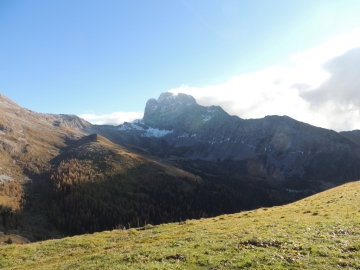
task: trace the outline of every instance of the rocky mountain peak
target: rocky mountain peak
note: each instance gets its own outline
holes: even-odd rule
[[[152,126],[160,126],[165,129],[171,129],[175,119],[184,112],[190,108],[199,106],[196,101],[192,96],[184,94],[175,94],[168,92],[166,92],[161,94],[157,100],[153,99],[148,100],[146,104],[144,116],[143,120],[145,124]]]
[[[165,92],[160,95],[157,101],[157,102],[161,104],[176,105],[181,105],[186,106],[195,105],[197,104],[195,98],[190,95],[185,94],[181,93],[175,94],[169,92]]]
[[[153,112],[159,109],[164,112],[165,111],[179,111],[179,109],[184,109],[189,106],[192,106],[197,105],[196,101],[192,96],[180,93],[179,94],[175,94],[168,92],[166,92],[161,94],[157,100],[153,99],[148,100],[146,104],[145,113],[145,115]]]

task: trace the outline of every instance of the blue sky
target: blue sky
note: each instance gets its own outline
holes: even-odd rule
[[[269,71],[280,84],[288,78],[279,78],[278,71],[297,78],[289,68],[297,67],[301,61],[295,55],[312,60],[311,52],[325,44],[342,49],[337,51],[330,50],[326,57],[313,64],[322,67],[337,57],[345,55],[346,59],[339,64],[355,59],[354,53],[348,56],[347,52],[358,47],[356,30],[360,27],[360,0],[284,1],[188,0],[120,1],[29,1],[1,0],[0,5],[0,92],[22,106],[40,112],[78,114],[93,122],[117,124],[140,115],[148,99],[157,97],[165,91],[192,93],[201,105],[220,104],[230,113],[245,118],[262,117],[268,114],[284,114],[320,126],[336,129],[349,129],[360,128],[354,118],[360,118],[358,104],[350,101],[357,98],[355,89],[350,89],[348,103],[342,101],[342,114],[338,112],[336,89],[327,92],[326,83],[337,75],[332,70],[339,70],[338,66],[327,72],[329,76],[314,71],[318,80],[294,79],[283,91],[298,91],[292,95],[280,95],[279,89],[270,91],[271,86],[258,85],[262,90],[255,89],[254,85],[268,77]],[[342,47],[333,40],[348,34],[353,43]],[[306,84],[311,94],[290,85]],[[322,101],[315,95],[316,91],[330,98]],[[328,117],[335,114],[339,117],[335,122],[328,122]],[[295,96],[302,101],[287,102]],[[306,68],[295,71],[301,76]],[[308,112],[306,118],[302,112],[305,108]],[[276,99],[278,103],[268,103],[272,99]]]

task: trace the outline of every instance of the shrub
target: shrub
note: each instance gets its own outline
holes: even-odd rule
[[[13,240],[9,237],[5,242],[5,243],[10,244],[14,243],[13,242]]]

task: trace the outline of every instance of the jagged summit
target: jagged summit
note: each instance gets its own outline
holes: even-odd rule
[[[177,117],[191,107],[199,106],[193,97],[189,95],[178,93],[180,94],[175,94],[168,92],[166,92],[161,94],[157,100],[153,99],[148,100],[146,104],[144,116],[143,120],[145,124],[150,125],[159,125],[160,123],[161,128],[168,129],[172,129],[172,124]]]
[[[195,105],[197,104],[195,98],[190,95],[185,94],[181,93],[176,94],[168,92],[164,92],[166,93],[162,93],[157,100],[158,103],[162,103],[162,104],[166,103],[177,104],[186,106]]]
[[[157,100],[151,99],[147,102],[143,119],[143,122],[147,125],[161,129],[172,130],[176,127],[192,128],[199,126],[200,123],[204,123],[209,121],[212,119],[216,119],[229,116],[221,107],[215,106],[205,107],[197,104],[195,98],[189,95],[180,93],[176,94],[167,92],[161,94]]]
[[[198,105],[196,102],[195,98],[190,95],[185,94],[181,93],[176,94],[168,92],[166,92],[161,94],[157,100],[153,98],[148,100],[147,105],[146,103],[145,114],[147,110],[148,111],[150,112],[159,108],[161,108],[163,112],[167,109],[173,109],[185,108],[189,106],[194,106]]]

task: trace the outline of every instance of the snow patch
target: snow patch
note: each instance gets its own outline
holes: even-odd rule
[[[212,119],[212,116],[208,115],[206,117],[205,115],[202,121],[204,122],[202,123],[204,123]]]
[[[145,133],[141,136],[146,137],[158,137],[156,138],[162,137],[168,134],[173,133],[173,130],[161,130],[152,128],[148,128],[150,129],[147,129]]]
[[[134,123],[130,123],[128,124],[124,124],[119,127],[118,126],[118,130],[123,130],[121,131],[130,130],[144,130],[143,128],[139,126]]]
[[[196,134],[192,134],[190,137],[190,135],[186,133],[182,135],[180,135],[176,138],[183,138],[185,137],[190,138],[188,137],[193,138],[194,138],[198,135]]]
[[[187,134],[180,135],[176,138],[179,138],[189,137],[189,134],[185,133]]]
[[[207,112],[212,113],[214,113],[218,111],[217,108],[213,108],[210,106],[211,107],[207,107]]]

